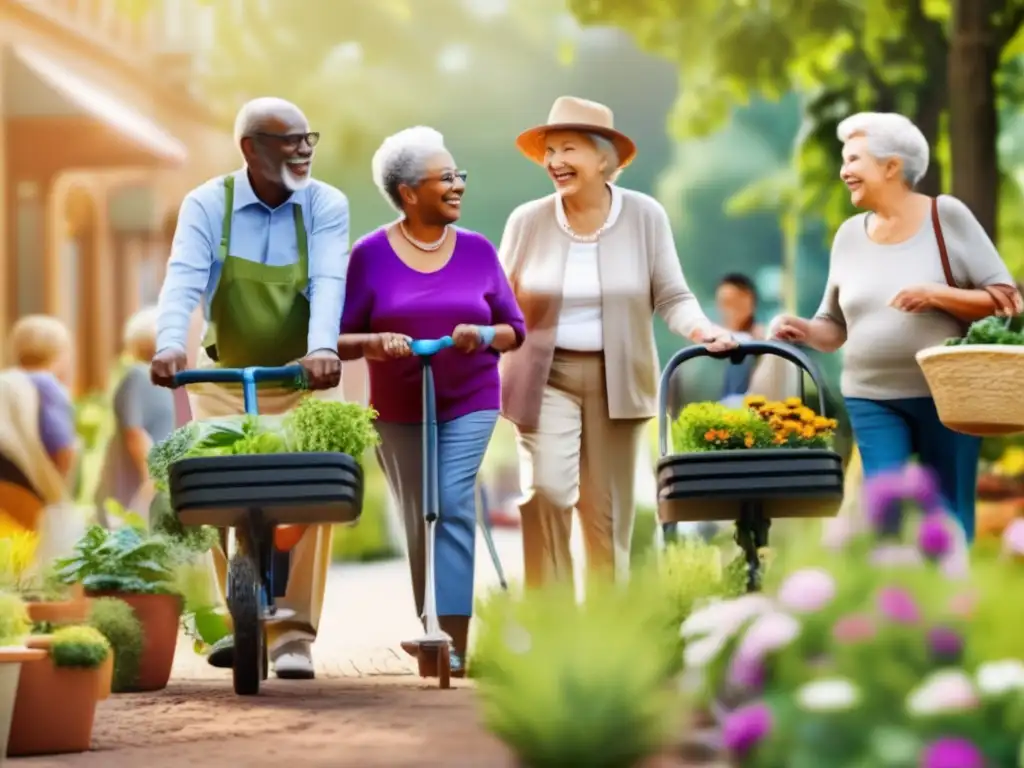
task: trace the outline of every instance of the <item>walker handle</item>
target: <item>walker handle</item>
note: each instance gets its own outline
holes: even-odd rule
[[[414,340],[408,343],[413,354],[422,358],[428,358],[445,349],[451,348],[454,344],[452,336],[445,336],[438,339],[428,339]]]
[[[194,369],[178,372],[173,378],[172,387],[176,388],[189,385],[207,383],[242,383],[246,414],[258,415],[258,405],[256,384],[262,382],[293,383],[299,389],[305,381],[305,373],[301,364],[275,367],[221,368]]]

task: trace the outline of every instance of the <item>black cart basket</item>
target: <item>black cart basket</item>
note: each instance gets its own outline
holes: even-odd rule
[[[843,464],[840,455],[829,449],[791,448],[726,450],[670,454],[670,382],[675,371],[686,361],[700,357],[713,357],[739,363],[751,355],[774,355],[798,366],[811,377],[817,387],[819,416],[826,415],[825,381],[813,361],[799,349],[779,342],[757,341],[744,343],[726,353],[712,353],[702,346],[693,346],[676,352],[662,373],[659,395],[659,460],[657,464],[658,514],[668,542],[674,538],[677,524],[684,522],[717,521],[736,521],[736,542],[744,551],[748,566],[748,587],[753,590],[759,585],[760,565],[759,550],[768,545],[768,532],[773,518],[798,518],[835,516],[843,496]],[[804,396],[803,378],[801,373],[800,397]],[[835,502],[831,515],[827,513],[829,502]]]

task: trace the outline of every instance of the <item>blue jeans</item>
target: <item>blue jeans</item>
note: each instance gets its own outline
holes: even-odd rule
[[[934,471],[942,494],[950,511],[961,524],[969,541],[973,541],[975,530],[975,505],[977,473],[981,441],[977,438],[952,431],[940,422],[933,400],[927,397],[887,400],[874,400],[847,397],[845,401],[863,466],[865,478],[900,469],[916,454],[920,463]]]
[[[435,588],[437,612],[439,616],[471,616],[473,607],[477,510],[476,505],[476,480],[498,417],[498,411],[479,411],[438,424],[439,494],[440,516],[435,529]],[[378,457],[403,516],[415,602],[418,615],[423,615],[425,586],[425,540],[426,530],[422,494],[422,425],[378,422],[376,426],[381,438]]]

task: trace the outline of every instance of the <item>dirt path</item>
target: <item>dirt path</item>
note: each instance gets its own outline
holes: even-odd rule
[[[312,683],[269,682],[260,698],[238,698],[220,681],[175,682],[161,694],[118,695],[101,704],[97,719],[92,752],[74,755],[8,760],[10,768],[203,768],[236,764],[252,768],[414,768],[511,768],[515,765],[505,748],[480,728],[471,684],[461,682],[455,690],[441,691],[409,678],[343,678]],[[657,768],[686,768],[683,762],[668,759],[656,761]]]

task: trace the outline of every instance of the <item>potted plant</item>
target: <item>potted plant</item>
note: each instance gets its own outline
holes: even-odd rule
[[[30,624],[26,608],[20,597],[12,593],[0,593],[0,764],[6,755],[17,689],[22,665],[29,662],[38,662],[46,657],[45,651],[24,647],[23,641],[30,631]]]
[[[989,317],[971,324],[964,336],[947,340],[944,346],[929,347],[918,352],[916,358],[925,376],[941,421],[950,429],[977,436],[1005,435],[1024,431],[1024,403],[1017,395],[1019,383],[1024,375],[1024,319]]]
[[[30,644],[48,652],[49,660],[26,666],[19,682],[7,755],[21,756],[83,752],[90,748],[102,668],[111,651],[108,641],[94,628],[83,626],[59,628],[53,635],[31,637]]]
[[[131,526],[125,526],[113,531],[93,525],[75,546],[73,554],[57,562],[57,575],[64,583],[81,583],[91,597],[115,597],[127,603],[133,610],[143,629],[143,646],[136,683],[129,690],[154,691],[166,687],[171,671],[182,609],[182,598],[173,588],[175,551],[171,542],[163,536],[151,536]]]
[[[104,597],[92,601],[88,623],[105,637],[111,646],[112,652],[105,663],[100,699],[104,699],[112,692],[130,691],[138,685],[141,658],[143,647],[143,628],[131,606],[124,601],[116,598]]]
[[[1024,666],[1019,659],[1019,625],[1024,613],[1004,597],[1024,586],[1024,566],[1013,557],[975,553],[972,569],[956,523],[945,513],[934,479],[915,466],[906,472],[873,480],[865,486],[865,514],[872,528],[845,536],[830,535],[825,545],[796,548],[766,584],[766,593],[719,602],[693,613],[681,629],[687,640],[687,670],[701,679],[698,696],[731,695],[730,707],[721,717],[721,738],[734,765],[744,768],[786,766],[877,766],[881,768],[973,768],[1018,765],[1024,730]],[[1006,530],[1006,553],[1024,552],[1024,523]]]
[[[622,589],[590,583],[585,604],[577,604],[573,591],[556,588],[529,592],[521,599],[500,592],[478,610],[478,636],[469,671],[476,680],[486,726],[514,752],[521,767],[587,766],[591,768],[634,768],[666,747],[677,721],[678,689],[673,680],[677,662],[678,633],[668,620],[665,600],[653,581],[637,576],[635,583]]]

